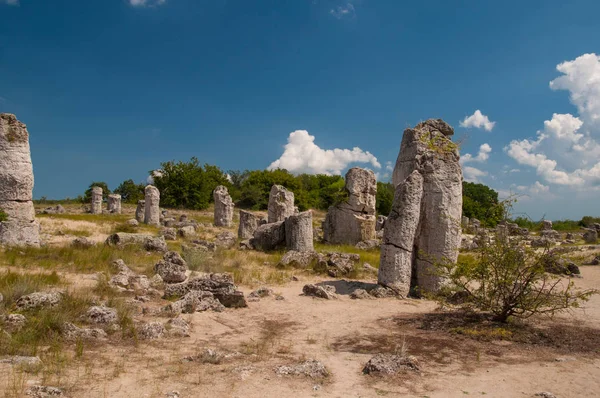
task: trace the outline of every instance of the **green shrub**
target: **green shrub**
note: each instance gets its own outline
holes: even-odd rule
[[[576,289],[572,281],[545,272],[544,263],[549,255],[548,250],[540,252],[524,246],[517,240],[501,239],[498,236],[494,243],[486,244],[484,241],[473,257],[460,256],[457,265],[449,262],[438,264],[438,269],[450,282],[441,295],[445,301],[451,297],[450,301],[461,307],[475,309],[491,313],[496,321],[505,322],[511,317],[526,318],[538,314],[553,314],[576,307],[598,291],[593,289],[583,290]]]

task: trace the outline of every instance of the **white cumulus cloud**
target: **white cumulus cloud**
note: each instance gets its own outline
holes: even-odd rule
[[[339,6],[335,8],[330,10],[330,14],[336,18],[339,19],[348,18],[352,18],[356,15],[355,8],[352,3],[346,3],[345,5]]]
[[[484,115],[480,110],[476,110],[473,115],[466,117],[463,121],[459,122],[461,127],[470,128],[478,128],[483,129],[487,131],[491,131],[494,127],[496,122],[493,122],[489,120],[488,116]]]
[[[128,0],[128,2],[131,6],[136,7],[153,7],[165,4],[167,0]]]
[[[367,163],[371,165],[375,168],[382,168],[376,157],[369,152],[356,147],[352,149],[323,149],[314,143],[315,137],[311,135],[305,130],[298,130],[291,133],[288,138],[288,142],[284,148],[284,152],[281,157],[270,164],[268,168],[270,170],[281,168],[297,174],[301,173],[322,174],[339,174],[352,163]]]
[[[474,167],[466,166],[467,167],[463,167],[463,174],[464,180],[471,182],[479,182],[479,178],[488,175],[488,173]]]
[[[490,152],[491,153],[492,149],[490,145],[486,143],[485,143],[480,146],[478,154],[474,156],[470,154],[466,154],[460,158],[460,163],[463,164],[470,162],[485,162],[489,157]]]
[[[20,0],[0,0],[0,4],[5,4],[9,5],[18,6],[20,4],[19,1]]]

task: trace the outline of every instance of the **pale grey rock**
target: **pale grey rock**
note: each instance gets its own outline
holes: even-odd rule
[[[419,363],[416,357],[412,356],[405,356],[393,354],[378,354],[369,360],[363,369],[363,373],[368,374],[392,375],[404,370],[419,371]]]
[[[47,209],[44,209],[42,213],[45,214],[64,214],[66,211],[62,205],[58,204],[58,205],[46,208]]]
[[[65,397],[63,390],[59,388],[51,386],[47,386],[35,385],[37,386],[32,386],[27,389],[25,393],[28,397],[37,398]]]
[[[10,333],[18,332],[20,330],[26,325],[27,319],[24,315],[20,314],[9,314],[2,317],[4,329]]]
[[[586,243],[596,243],[598,239],[598,233],[596,229],[587,229],[583,235],[583,237]]]
[[[97,324],[101,324],[108,325],[117,322],[118,318],[118,313],[116,309],[109,307],[103,306],[94,306],[90,307],[86,313],[86,320],[90,323]]]
[[[36,356],[22,356],[14,355],[16,356],[11,356],[0,359],[0,363],[5,363],[18,366],[36,367],[42,365],[42,362],[40,358]]]
[[[225,231],[220,233],[216,236],[215,245],[218,247],[222,247],[228,249],[230,249],[235,246],[235,245],[237,241],[235,234],[229,231]]]
[[[366,290],[362,289],[356,289],[350,294],[350,298],[353,299],[374,299],[374,297],[369,294]]]
[[[139,226],[139,221],[136,219],[129,219],[131,220],[127,220],[126,223],[128,225],[136,227]]]
[[[552,221],[548,220],[543,220],[542,223],[541,229],[542,231],[551,230],[553,229],[553,225]]]
[[[372,239],[374,240],[363,241],[356,244],[355,247],[362,250],[371,250],[375,249],[380,248],[381,244],[381,242],[377,239]]]
[[[81,328],[71,323],[67,322],[63,324],[62,332],[64,337],[68,340],[72,341],[81,339],[98,340],[103,340],[108,338],[107,333],[103,329],[97,328]]]
[[[167,312],[173,314],[181,314],[183,313],[188,314],[196,312],[212,311],[217,312],[222,312],[225,308],[221,302],[214,297],[213,293],[206,291],[194,290],[188,292],[179,300],[168,305],[163,309]]]
[[[330,373],[322,362],[312,359],[310,359],[298,364],[288,365],[280,365],[275,368],[275,374],[282,376],[305,376],[314,379],[325,378],[329,377]]]
[[[166,326],[169,336],[174,337],[189,337],[190,335],[189,330],[190,332],[190,326],[187,321],[180,317],[176,317],[169,320]]]
[[[285,253],[279,263],[280,266],[285,267],[289,266],[297,268],[307,268],[318,260],[320,256],[317,252],[301,252],[290,250]]]
[[[178,235],[184,238],[188,238],[195,237],[196,235],[196,231],[195,227],[191,225],[187,225],[187,226],[180,227],[178,230]]]
[[[20,310],[24,310],[35,309],[43,307],[51,307],[59,304],[63,297],[62,292],[35,292],[28,295],[23,296],[19,297],[16,301],[16,307]]]
[[[165,283],[179,283],[185,281],[187,278],[187,274],[188,268],[186,263],[179,253],[171,251],[168,251],[164,256],[155,266],[155,270],[156,274],[160,275],[162,279]]]
[[[251,239],[259,225],[260,220],[258,216],[248,211],[240,210],[239,215],[240,221],[238,229],[238,238],[243,239]]]
[[[285,246],[285,228],[284,221],[280,221],[278,222],[270,223],[259,226],[255,232],[253,237],[250,241],[251,245],[258,250],[269,251]]]
[[[327,285],[323,286],[319,285],[308,284],[303,287],[303,294],[306,296],[310,296],[330,300],[328,299],[333,299],[337,298],[335,294],[335,288]]]
[[[375,216],[376,178],[373,171],[356,167],[348,170],[345,180],[345,188],[348,193],[348,200],[344,202],[329,208],[323,225],[324,241],[333,244],[350,244],[354,245],[362,241],[372,240],[376,238],[376,226],[377,220]]]
[[[137,206],[135,214],[135,219],[140,223],[144,223],[145,219],[145,200],[139,200],[137,204]]]
[[[170,240],[172,241],[177,240],[177,230],[174,228],[168,227],[164,227],[159,231],[159,235],[164,237],[165,240]]]
[[[294,206],[294,196],[293,192],[289,191],[284,187],[280,185],[273,185],[270,192],[268,207],[268,223],[274,223],[283,221],[288,217],[294,214],[295,211]]]
[[[228,189],[224,186],[217,186],[213,193],[214,203],[214,225],[218,227],[231,227],[233,224],[234,204],[231,197],[228,192]]]
[[[315,269],[321,271],[325,270],[330,277],[340,277],[351,273],[355,266],[360,260],[360,255],[356,254],[333,252],[323,254],[319,254],[318,263],[315,267]]]
[[[142,339],[149,340],[163,338],[167,333],[165,326],[159,322],[150,322],[141,326],[138,330],[138,334]]]
[[[238,291],[233,281],[233,277],[229,274],[221,273],[215,274],[206,274],[202,276],[190,279],[182,283],[166,285],[164,297],[180,297],[184,296],[189,292],[197,291],[204,292],[208,292],[212,293],[214,297],[226,307],[231,308],[239,308],[247,306],[243,293]]]
[[[94,214],[102,214],[103,208],[103,189],[100,187],[94,186],[93,188],[92,186],[91,197],[91,213]]]
[[[73,247],[81,249],[85,249],[93,247],[95,244],[94,242],[90,240],[85,237],[77,237],[70,243]]]
[[[441,119],[431,119],[405,130],[402,140],[401,148],[393,174],[393,182],[397,188],[392,213],[396,213],[396,227],[392,226],[391,220],[392,214],[387,220],[381,252],[380,281],[383,285],[394,288],[403,296],[411,287],[418,288],[418,292],[436,292],[446,281],[436,272],[433,263],[440,261],[456,262],[461,241],[462,199],[462,173],[459,161],[458,147],[448,137],[453,134],[453,129]],[[403,190],[410,192],[410,200],[403,197]],[[405,217],[410,220],[401,221]]]
[[[312,213],[310,210],[304,212],[292,215],[285,219],[284,223],[285,225],[285,231],[286,249],[301,252],[314,252],[313,237]]]
[[[410,290],[413,265],[413,253],[417,230],[420,218],[421,202],[423,195],[423,178],[419,172],[415,170],[400,184],[396,188],[395,197],[391,212],[386,222],[381,250],[381,257],[378,275],[378,282],[397,291],[402,296],[407,296]]]
[[[25,124],[18,121],[14,114],[0,113],[0,208],[7,216],[7,221],[0,221],[0,243],[9,246],[32,246],[36,247],[40,245],[40,227],[35,218],[35,212],[32,200],[32,193],[34,181],[29,142],[29,134]]]
[[[145,187],[145,199],[144,207],[145,205],[144,216],[144,223],[149,225],[153,225],[160,226],[160,211],[159,207],[160,201],[160,193],[158,189],[151,185]]]
[[[147,234],[131,233],[127,233],[119,232],[111,235],[106,239],[105,244],[111,246],[123,247],[129,245],[138,245],[149,251],[154,251],[167,252],[167,246],[164,237],[156,237]]]
[[[115,214],[121,214],[122,209],[121,202],[121,195],[119,194],[109,194],[107,200],[107,207],[109,212]]]

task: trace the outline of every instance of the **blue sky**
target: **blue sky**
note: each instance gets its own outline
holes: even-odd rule
[[[342,173],[353,164],[373,168],[383,180],[396,159],[403,130],[426,118],[441,117],[454,126],[461,143],[466,178],[488,184],[505,195],[512,191],[522,195],[516,209],[535,218],[578,218],[587,214],[598,215],[600,169],[600,99],[600,1],[437,1],[405,2],[393,0],[68,0],[0,0],[0,112],[11,112],[28,125],[36,180],[34,197],[57,198],[80,195],[92,180],[105,180],[112,189],[125,179],[141,181],[164,160],[186,160],[193,156],[227,170],[282,166],[297,171]]]

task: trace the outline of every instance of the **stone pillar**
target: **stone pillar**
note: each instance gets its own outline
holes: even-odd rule
[[[11,246],[40,246],[40,227],[35,218],[35,212],[32,200],[32,193],[34,181],[29,142],[29,134],[25,124],[21,123],[13,114],[2,113],[0,117],[0,209],[3,213],[0,222],[0,244]]]
[[[437,273],[435,262],[456,262],[461,241],[462,201],[462,172],[459,161],[458,147],[449,138],[455,131],[441,119],[430,119],[412,128],[406,129],[403,136],[400,151],[393,174],[393,182],[397,188],[392,212],[386,223],[379,271],[381,283],[391,287],[399,286],[406,292],[406,273],[410,273],[411,288],[421,292],[436,292],[446,281]],[[405,218],[413,220],[409,231],[415,228],[412,223],[416,222],[416,232],[412,241],[410,232],[403,233],[408,237],[395,236],[402,233],[405,223],[400,221],[390,222],[394,211],[399,219]],[[406,184],[419,186],[417,173],[423,179],[421,197],[417,200],[419,189],[406,187]],[[410,199],[398,191],[412,191],[415,196]],[[411,259],[409,268],[407,262],[409,253]],[[404,250],[405,254],[398,254],[400,249]],[[400,266],[403,271],[393,271]],[[402,239],[400,245],[398,239]]]
[[[254,233],[260,224],[259,217],[249,212],[242,210],[241,209],[239,213],[240,221],[238,231],[238,238],[245,240],[253,238]]]
[[[268,206],[268,223],[283,221],[288,217],[295,213],[294,200],[294,196],[293,192],[289,191],[284,187],[280,185],[273,185],[270,192]]]
[[[377,187],[375,174],[370,170],[355,167],[350,169],[347,173],[345,178],[346,182],[345,188],[348,193],[348,199],[344,202],[330,207],[323,224],[324,236],[324,240],[329,243],[336,244],[350,244],[354,245],[362,241],[372,240],[376,238],[376,229],[375,204]]]
[[[552,221],[548,220],[543,220],[541,230],[544,231],[551,230],[553,229],[553,225]]]
[[[217,186],[213,193],[214,203],[214,225],[218,227],[231,227],[233,223],[234,204],[225,186]]]
[[[292,215],[285,219],[285,229],[286,249],[301,252],[309,252],[314,251],[313,238],[313,234],[312,213],[311,210]]]
[[[94,214],[102,214],[103,196],[103,191],[101,187],[94,186],[92,189],[91,196],[91,213]]]
[[[109,213],[121,214],[121,195],[119,194],[110,194],[109,193],[107,202],[108,208]]]
[[[144,221],[146,224],[160,226],[160,211],[159,207],[160,201],[160,193],[158,189],[151,185],[145,186],[145,204]]]
[[[139,223],[143,223],[145,220],[145,200],[138,200],[137,206],[135,214],[135,218]]]

